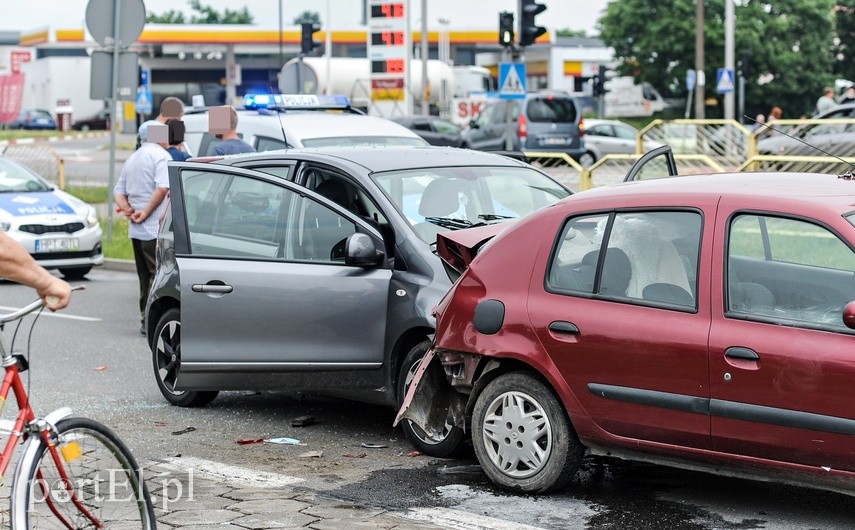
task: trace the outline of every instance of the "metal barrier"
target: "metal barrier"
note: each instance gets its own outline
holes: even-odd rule
[[[675,120],[660,120],[653,121],[638,133],[636,152],[644,152],[643,140],[651,140],[671,146],[675,155],[705,155],[711,158],[721,167],[728,171],[736,169],[748,158],[752,148],[752,136],[750,131],[737,121],[720,119],[698,120],[679,119]]]
[[[762,127],[752,135],[754,149],[749,151],[749,158],[756,156],[804,156],[811,157],[832,155],[843,157],[855,157],[855,118],[827,118],[826,119],[776,120],[770,124],[775,130],[768,127]]]
[[[65,167],[64,160],[48,145],[39,143],[31,144],[17,144],[9,145],[2,151],[2,155],[28,167],[43,178],[61,189],[65,189]]]
[[[770,172],[793,172],[839,174],[855,170],[855,157],[843,157],[837,158],[825,156],[793,156],[759,155],[749,159],[739,167],[737,171]]]
[[[546,152],[526,151],[524,152],[530,164],[542,170],[558,181],[574,191],[578,191],[582,189],[588,189],[590,187],[590,173],[574,159],[565,153],[559,152]]]

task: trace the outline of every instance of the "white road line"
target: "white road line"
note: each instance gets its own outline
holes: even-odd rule
[[[218,462],[189,457],[166,458],[161,465],[180,471],[203,475],[234,485],[241,487],[274,488],[297,484],[303,482],[301,478],[229,465]]]
[[[80,316],[76,315],[72,315],[64,313],[57,313],[46,310],[43,311],[41,316],[45,316],[49,317],[60,318],[82,321],[93,322],[99,322],[103,320],[101,318]],[[21,308],[17,307],[5,306],[0,306],[0,310],[9,311],[14,311]]]
[[[445,508],[415,508],[403,513],[394,514],[411,520],[433,524],[445,528],[465,530],[541,530],[540,528],[515,522],[501,520],[496,518]]]

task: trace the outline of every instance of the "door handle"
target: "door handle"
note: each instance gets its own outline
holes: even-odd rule
[[[209,293],[219,293],[221,294],[230,293],[233,291],[233,287],[229,285],[219,284],[195,284],[191,286],[192,292]]]
[[[760,357],[755,351],[748,348],[740,347],[729,347],[725,352],[725,356],[729,358],[734,359],[750,361],[759,361]]]
[[[574,324],[570,322],[562,321],[556,321],[551,323],[548,327],[549,330],[558,333],[569,334],[573,334],[575,335],[580,333],[579,328]]]

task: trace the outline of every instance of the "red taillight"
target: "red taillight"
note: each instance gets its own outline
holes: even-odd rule
[[[520,114],[518,118],[518,129],[517,134],[522,143],[527,139],[527,121],[524,115]]]
[[[584,136],[586,132],[585,128],[584,117],[580,117],[579,126],[579,136],[580,138]]]

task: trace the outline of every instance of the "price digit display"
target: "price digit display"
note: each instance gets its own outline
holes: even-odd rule
[[[405,45],[405,37],[403,31],[384,31],[371,34],[371,45],[394,46],[401,46]]]
[[[396,3],[383,3],[371,6],[371,18],[404,18],[404,4],[399,2]]]
[[[371,72],[374,74],[400,74],[404,73],[404,59],[388,59],[384,60],[373,60],[371,63]]]

